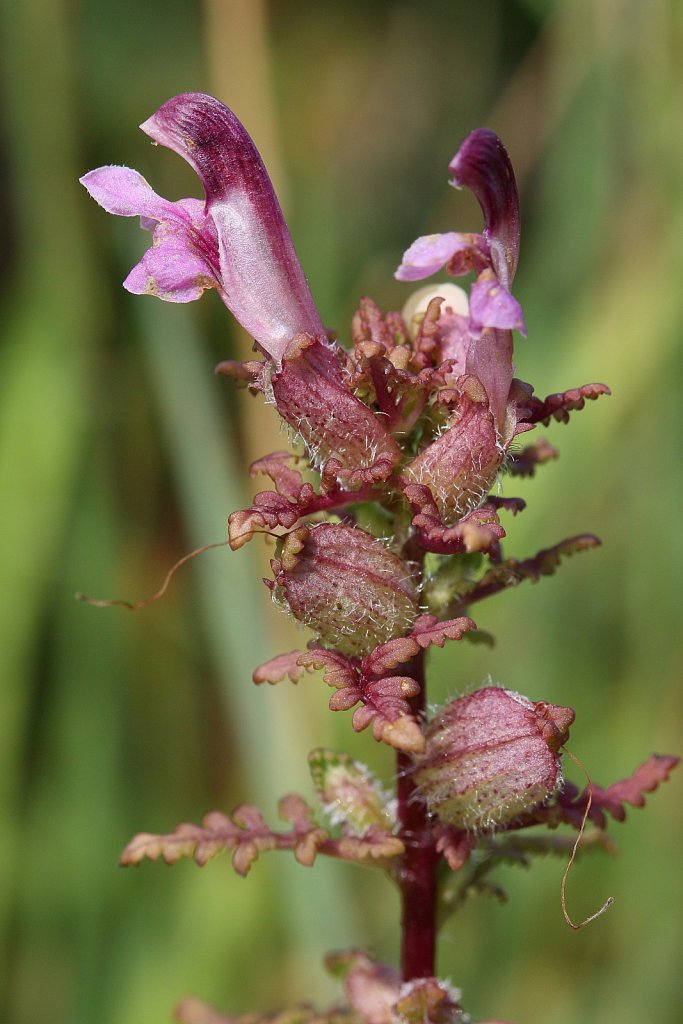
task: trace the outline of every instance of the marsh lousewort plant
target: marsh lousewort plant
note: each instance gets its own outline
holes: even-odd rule
[[[153,244],[123,283],[130,292],[186,303],[212,288],[254,339],[259,359],[219,364],[219,371],[272,401],[291,432],[293,452],[279,451],[257,460],[251,471],[271,477],[273,488],[256,495],[252,507],[229,515],[229,543],[236,550],[262,532],[278,536],[269,587],[275,600],[315,635],[306,649],[281,655],[254,671],[254,682],[274,684],[318,670],[331,690],[330,709],[353,712],[351,726],[396,750],[393,786],[380,786],[365,767],[342,753],[318,748],[308,758],[320,808],[312,809],[298,795],[283,796],[278,810],[290,827],[275,832],[249,804],[164,835],[138,834],[123,852],[122,863],[191,857],[199,864],[228,849],[236,872],[244,876],[261,851],[288,850],[307,868],[322,854],[371,866],[392,876],[402,896],[400,971],[357,951],[329,956],[326,965],[343,982],[344,1003],[325,1013],[299,1007],[291,1019],[387,1024],[465,1022],[459,992],[435,975],[437,924],[480,888],[503,859],[527,863],[534,852],[567,854],[572,845],[556,826],[579,830],[587,816],[592,844],[604,843],[608,818],[623,821],[626,803],[642,807],[644,795],[666,779],[677,758],[653,755],[627,780],[582,791],[563,781],[561,759],[574,711],[489,685],[427,715],[425,662],[429,647],[476,638],[472,606],[508,587],[554,573],[562,558],[600,543],[590,534],[575,536],[524,560],[503,557],[501,516],[522,511],[523,501],[501,495],[501,480],[530,475],[558,452],[542,438],[521,445],[517,438],[552,420],[564,422],[587,401],[609,393],[603,384],[584,385],[540,399],[529,384],[513,377],[513,331],[525,333],[524,313],[511,292],[519,256],[520,224],[517,187],[508,154],[496,134],[483,128],[468,135],[449,166],[452,185],[472,190],[483,212],[482,231],[422,236],[407,249],[395,276],[411,283],[438,273],[474,278],[468,293],[451,281],[419,288],[401,312],[384,312],[369,298],[361,298],[346,348],[325,332],[264,165],[244,127],[222,103],[201,93],[169,99],[141,128],[156,142],[173,150],[194,167],[206,198],[166,202],[133,170],[112,165],[87,173],[81,181],[105,211],[139,217]],[[178,1006],[177,1016],[188,1024],[224,1019],[193,998]],[[551,828],[530,842],[523,831],[534,825]],[[360,524],[382,522],[376,535]],[[362,515],[373,504],[381,516]]]

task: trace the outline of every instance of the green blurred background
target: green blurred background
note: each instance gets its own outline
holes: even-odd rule
[[[134,222],[107,218],[76,183],[83,171],[110,161],[136,167],[169,198],[197,194],[198,183],[176,155],[151,147],[135,127],[172,94],[197,88],[215,93],[242,116],[270,167],[324,320],[344,335],[359,294],[399,309],[409,290],[391,277],[402,251],[418,234],[480,225],[472,199],[446,188],[448,161],[469,129],[487,123],[503,136],[519,174],[524,240],[517,287],[530,331],[517,347],[517,371],[543,394],[597,379],[611,384],[614,395],[545,433],[563,454],[522,489],[530,508],[509,526],[508,553],[523,557],[574,532],[596,531],[605,547],[571,561],[556,578],[503,595],[478,609],[479,624],[498,635],[495,650],[452,645],[431,660],[435,702],[491,679],[577,710],[571,746],[599,783],[621,778],[650,753],[681,751],[681,339],[683,328],[683,5],[673,0],[422,0],[299,0],[119,0],[3,0],[0,168],[3,183],[1,433],[3,583],[0,646],[0,1019],[8,1024],[158,1024],[184,993],[195,993],[234,1013],[334,995],[320,963],[323,950],[360,944],[393,961],[398,947],[397,900],[389,883],[360,868],[321,862],[310,872],[281,854],[263,858],[244,882],[220,859],[201,871],[190,863],[119,870],[117,853],[136,830],[160,831],[249,799],[274,819],[277,796],[294,788],[310,795],[304,756],[316,744],[346,748],[388,778],[392,756],[325,709],[329,693],[316,676],[296,687],[256,690],[249,678],[255,664],[306,641],[270,604],[260,581],[269,553],[256,542],[238,553],[212,551],[179,575],[165,601],[134,615],[77,604],[73,591],[135,599],[153,592],[169,565],[190,548],[225,536],[225,515],[248,502],[248,461],[283,444],[271,410],[212,375],[214,362],[249,350],[216,296],[184,309],[127,295],[119,284],[146,243]],[[464,1003],[476,1019],[500,1017],[522,1024],[674,1024],[680,1014],[681,778],[612,830],[623,851],[617,860],[598,854],[581,860],[569,882],[573,916],[588,914],[611,893],[617,900],[609,915],[577,934],[565,926],[558,903],[562,863],[541,862],[532,873],[503,871],[508,907],[476,900],[445,931],[438,968],[464,989]]]

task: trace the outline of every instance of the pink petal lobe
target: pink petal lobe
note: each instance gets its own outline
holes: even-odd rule
[[[119,166],[105,166],[86,173],[80,180],[93,199],[109,213],[120,216],[138,216],[158,222],[174,211],[174,204],[157,195],[141,174],[130,168]]]
[[[140,216],[142,228],[153,232],[153,245],[124,281],[124,288],[135,294],[149,294],[171,302],[188,302],[199,298],[205,289],[218,285],[218,245],[213,221],[204,215],[203,204],[198,200],[188,199],[172,202],[159,197],[138,171],[123,167],[111,166],[97,169],[83,176],[81,182],[95,200],[109,213],[121,216]]]
[[[124,288],[134,294],[149,294],[167,301],[182,303],[193,301],[201,297],[204,290],[215,287],[217,283],[205,258],[188,247],[186,238],[166,225],[160,225],[155,232],[155,242],[125,279]]]
[[[410,282],[423,279],[432,275],[449,263],[453,263],[452,272],[458,275],[467,273],[474,267],[479,269],[486,264],[482,249],[484,242],[481,236],[453,232],[418,237],[405,252],[401,264],[394,275],[397,280]]]
[[[155,141],[175,151],[192,166],[202,181],[206,195],[206,211],[216,225],[224,300],[237,319],[267,353],[279,362],[290,340],[297,334],[324,335],[324,329],[293,246],[291,238],[271,183],[258,151],[243,126],[231,111],[216,99],[202,93],[186,93],[169,100],[140,127]]]
[[[509,330],[517,329],[526,337],[526,327],[521,305],[497,279],[485,280],[484,274],[472,287],[470,295],[470,316],[474,325]]]

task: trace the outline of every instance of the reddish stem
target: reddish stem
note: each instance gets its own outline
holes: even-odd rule
[[[399,752],[397,759],[397,782],[399,834],[406,848],[399,880],[402,902],[402,941],[401,954],[402,976],[405,981],[420,977],[434,976],[436,947],[436,883],[438,856],[432,834],[428,826],[426,807],[417,794],[410,771],[412,763],[408,755]],[[424,652],[420,652],[411,664],[411,675],[420,682],[422,692],[411,701],[413,714],[419,715],[425,708]]]

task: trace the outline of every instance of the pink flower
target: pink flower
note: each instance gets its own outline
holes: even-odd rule
[[[137,170],[109,165],[90,172],[80,179],[91,195],[107,212],[122,216],[140,216],[142,228],[153,232],[153,244],[125,280],[124,287],[136,294],[151,294],[170,302],[187,302],[199,298],[206,288],[216,288],[228,308],[269,357],[279,364],[290,341],[299,334],[325,338],[325,332],[296,253],[273,187],[254,143],[235,115],[215,98],[199,93],[186,93],[170,99],[140,127],[153,141],[174,150],[194,168],[205,190],[206,200],[188,199],[171,202],[158,196]]]
[[[170,302],[187,302],[199,298],[207,288],[213,288],[267,357],[269,365],[237,370],[244,376],[254,373],[253,386],[272,393],[280,415],[293,427],[319,469],[327,468],[328,481],[343,478],[353,487],[388,478],[401,453],[381,420],[349,390],[335,349],[328,341],[266,169],[251,138],[235,115],[215,98],[199,93],[186,93],[170,99],[140,127],[153,141],[174,150],[194,168],[204,188],[206,200],[183,199],[173,203],[158,196],[137,170],[109,165],[90,172],[80,179],[93,198],[110,214],[141,217],[141,227],[153,233],[153,243],[125,280],[124,287],[136,294],[151,294]]]
[[[502,433],[513,372],[511,331],[515,329],[527,334],[521,307],[510,291],[519,256],[519,203],[516,182],[509,156],[498,136],[489,129],[478,129],[467,137],[449,165],[453,187],[469,187],[478,200],[484,216],[483,234],[465,234],[453,232],[420,237],[407,250],[395,276],[401,281],[415,281],[428,277],[444,267],[456,277],[474,271],[478,276],[471,290],[469,305],[469,343],[467,352],[466,371],[477,376],[486,389],[497,430]]]

